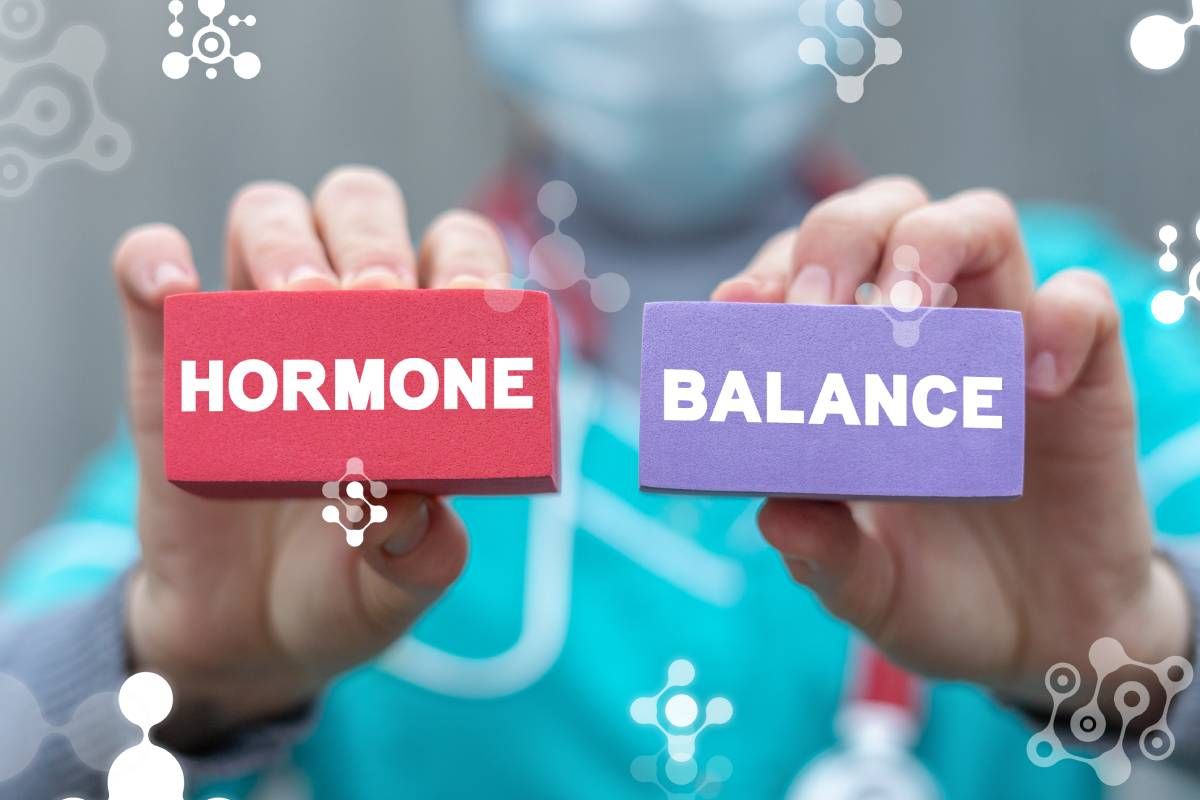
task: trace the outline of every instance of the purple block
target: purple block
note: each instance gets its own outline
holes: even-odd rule
[[[1007,498],[1021,496],[1023,481],[1025,393],[1023,320],[1018,312],[974,309],[921,309],[906,315],[893,308],[732,303],[670,302],[645,305],[641,381],[640,484],[645,490],[845,498]]]

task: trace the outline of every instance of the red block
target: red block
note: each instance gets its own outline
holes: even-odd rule
[[[402,290],[394,291],[197,293],[168,297],[165,308],[164,391],[164,450],[166,479],[196,494],[221,497],[321,497],[321,485],[344,475],[349,458],[362,459],[366,475],[394,489],[439,494],[520,494],[558,491],[560,473],[557,392],[559,346],[556,317],[546,293],[503,291],[520,297],[497,298],[492,290]]]

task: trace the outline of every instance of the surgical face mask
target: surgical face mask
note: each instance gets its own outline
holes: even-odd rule
[[[472,32],[485,64],[540,129],[583,202],[640,231],[674,231],[700,229],[750,213],[768,192],[788,179],[795,153],[818,119],[830,93],[826,74],[803,64],[796,53],[801,32],[795,0],[476,0],[468,6]]]

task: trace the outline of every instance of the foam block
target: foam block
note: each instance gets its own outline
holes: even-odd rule
[[[557,491],[560,476],[557,395],[559,345],[555,313],[546,293],[520,292],[521,297],[489,303],[483,289],[337,292],[229,292],[176,295],[166,300],[164,366],[164,450],[166,478],[191,492],[216,497],[321,497],[321,484],[342,477],[349,459],[361,458],[366,475],[392,488],[439,494],[521,494]]]
[[[879,307],[673,302],[647,304],[644,315],[641,385],[640,482],[643,490],[843,498],[1010,498],[1022,493],[1025,410],[1023,325],[1018,312],[971,309],[923,309],[907,314]]]

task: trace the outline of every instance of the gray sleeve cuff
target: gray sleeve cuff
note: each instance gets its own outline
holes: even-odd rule
[[[130,669],[124,628],[127,576],[117,581],[97,598],[19,623],[0,627],[0,708],[13,709],[14,725],[0,727],[0,800],[26,800],[37,797],[106,797],[106,770],[118,754],[140,740],[140,732],[120,714],[115,698]],[[190,785],[256,773],[276,761],[311,729],[316,713],[311,705],[286,717],[238,731],[201,756],[179,759]]]
[[[1190,541],[1166,542],[1160,551],[1176,570],[1185,585],[1189,599],[1192,632],[1188,658],[1193,667],[1193,683],[1176,697],[1168,715],[1168,725],[1175,738],[1175,750],[1171,761],[1194,770],[1200,770],[1200,673],[1200,635],[1200,547]]]
[[[1192,632],[1187,656],[1195,672],[1193,683],[1174,698],[1167,717],[1168,727],[1175,739],[1175,748],[1168,760],[1170,764],[1193,771],[1200,770],[1200,546],[1184,541],[1159,541],[1158,553],[1174,567],[1185,586],[1189,599]],[[1019,713],[1032,728],[1044,728],[1050,720],[1047,711],[1030,709],[1010,702],[1002,696],[996,696],[997,701]],[[1068,714],[1054,721],[1056,730],[1062,740],[1072,740]],[[1117,739],[1110,732],[1084,749],[1104,750],[1114,745]],[[1129,737],[1124,743],[1124,748],[1131,758],[1143,756],[1137,737]]]

